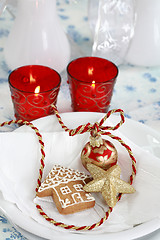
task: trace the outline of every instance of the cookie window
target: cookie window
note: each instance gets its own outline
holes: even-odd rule
[[[64,186],[66,187],[61,187],[60,190],[63,195],[68,194],[72,192],[68,186]]]
[[[74,187],[76,191],[83,191],[83,185],[81,184],[76,184],[72,186]]]

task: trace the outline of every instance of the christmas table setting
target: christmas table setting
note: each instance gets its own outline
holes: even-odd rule
[[[138,239],[159,239],[160,233],[160,206],[159,202],[160,192],[160,161],[159,157],[160,151],[160,104],[159,100],[160,74],[160,68],[156,62],[156,56],[152,56],[147,62],[147,53],[135,64],[131,46],[128,51],[128,44],[133,44],[137,36],[136,27],[133,32],[135,10],[138,15],[139,6],[132,5],[130,1],[120,1],[121,9],[111,1],[100,1],[99,6],[96,1],[60,1],[56,1],[56,12],[66,35],[51,23],[57,35],[49,36],[52,40],[52,45],[56,45],[58,36],[60,35],[57,47],[51,46],[46,34],[52,31],[50,27],[42,36],[44,48],[39,56],[40,38],[36,48],[31,45],[28,35],[22,45],[22,39],[13,37],[19,35],[21,12],[17,10],[17,1],[12,7],[9,0],[5,10],[1,13],[0,22],[0,51],[0,127],[1,156],[0,163],[0,239],[76,239]],[[112,12],[118,16],[120,10],[124,18],[120,23],[126,31],[118,34],[121,51],[116,47],[110,48],[105,44],[100,46],[100,40],[104,43],[109,34],[115,37],[113,24],[111,29],[107,30],[103,17],[110,11],[109,20],[113,18]],[[36,18],[31,19],[30,13],[26,10],[28,18],[23,22],[25,31],[21,31],[22,37],[29,30],[35,44],[38,33],[33,22],[41,20],[36,10]],[[71,199],[65,198],[61,200],[63,208],[58,204],[60,195],[57,199],[57,181],[64,186],[60,188],[63,195],[70,193],[71,185],[74,179],[76,186],[73,200],[79,204],[79,208],[70,206]],[[31,8],[31,0],[24,4],[19,0],[20,10]],[[49,61],[43,55],[49,45]],[[30,50],[32,58],[27,58],[28,46],[32,46]],[[41,9],[41,5],[43,1],[38,1],[35,9]],[[100,154],[100,159],[96,164],[94,154]],[[107,153],[103,157],[100,148],[106,149]],[[27,27],[28,21],[32,22],[32,27],[34,31]],[[48,0],[48,6],[52,8],[52,2]],[[126,40],[121,42],[121,33]],[[49,8],[45,7],[44,12],[47,11],[49,16]],[[84,195],[87,203],[82,204]],[[124,17],[128,10],[130,17]],[[50,20],[46,17],[47,27]],[[40,23],[45,27],[45,20]],[[103,35],[105,29],[109,33]],[[78,194],[84,192],[83,197]],[[51,58],[55,55],[56,61]],[[50,188],[51,183],[56,185]],[[84,184],[83,190],[79,187]],[[38,60],[33,58],[38,55]],[[9,34],[12,28],[10,39]],[[65,50],[61,51],[62,46]]]

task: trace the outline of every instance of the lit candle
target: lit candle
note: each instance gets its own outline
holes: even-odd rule
[[[95,82],[96,81],[92,80],[93,78],[93,74],[94,68],[93,67],[89,67],[88,70],[88,74],[91,78],[91,83],[92,95],[94,97],[96,97],[95,92]]]
[[[27,66],[24,66],[17,69],[12,72],[9,76],[9,82],[14,108],[16,120],[22,119],[23,120],[31,121],[38,118],[52,114],[53,114],[52,104],[56,104],[58,94],[60,86],[61,79],[59,74],[54,70],[50,68],[44,66],[36,65],[31,65]]]
[[[96,97],[95,86],[95,81],[93,80],[91,85],[92,91],[93,98],[94,97]]]
[[[70,90],[72,102],[72,106],[74,111],[81,111],[102,112],[107,112],[109,107],[113,91],[114,85],[116,81],[116,78],[118,74],[118,69],[115,64],[105,59],[96,57],[84,57],[76,59],[70,62],[67,68],[69,85],[70,85]]]
[[[38,97],[38,93],[40,92],[40,86],[37,86],[34,91],[36,97],[37,95]]]

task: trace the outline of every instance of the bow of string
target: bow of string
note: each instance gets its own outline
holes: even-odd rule
[[[66,126],[64,124],[62,120],[56,107],[54,106],[52,106],[59,122],[61,126],[65,131],[69,133],[70,136],[75,136],[77,134],[82,134],[86,132],[90,132],[92,136],[93,131],[100,134],[105,135],[107,130],[117,130],[125,121],[124,117],[124,113],[123,110],[119,109],[114,109],[109,111],[100,121],[93,124],[89,123],[82,125],[81,125],[74,129],[70,129]],[[112,113],[120,113],[121,120],[114,126],[105,126],[103,125],[105,121],[109,118]]]

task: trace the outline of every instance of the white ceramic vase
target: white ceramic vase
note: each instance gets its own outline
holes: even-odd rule
[[[20,66],[27,65],[35,64],[48,66],[54,69],[59,72],[64,70],[69,61],[70,57],[70,48],[68,40],[60,24],[59,19],[56,8],[56,0],[17,0],[17,6],[16,17],[15,21],[8,38],[6,44],[4,51],[6,61],[8,65],[12,70]]]
[[[160,65],[160,0],[135,0],[136,22],[134,35],[130,43],[130,45],[126,58],[127,62],[131,63],[132,64],[143,66],[156,66]]]

